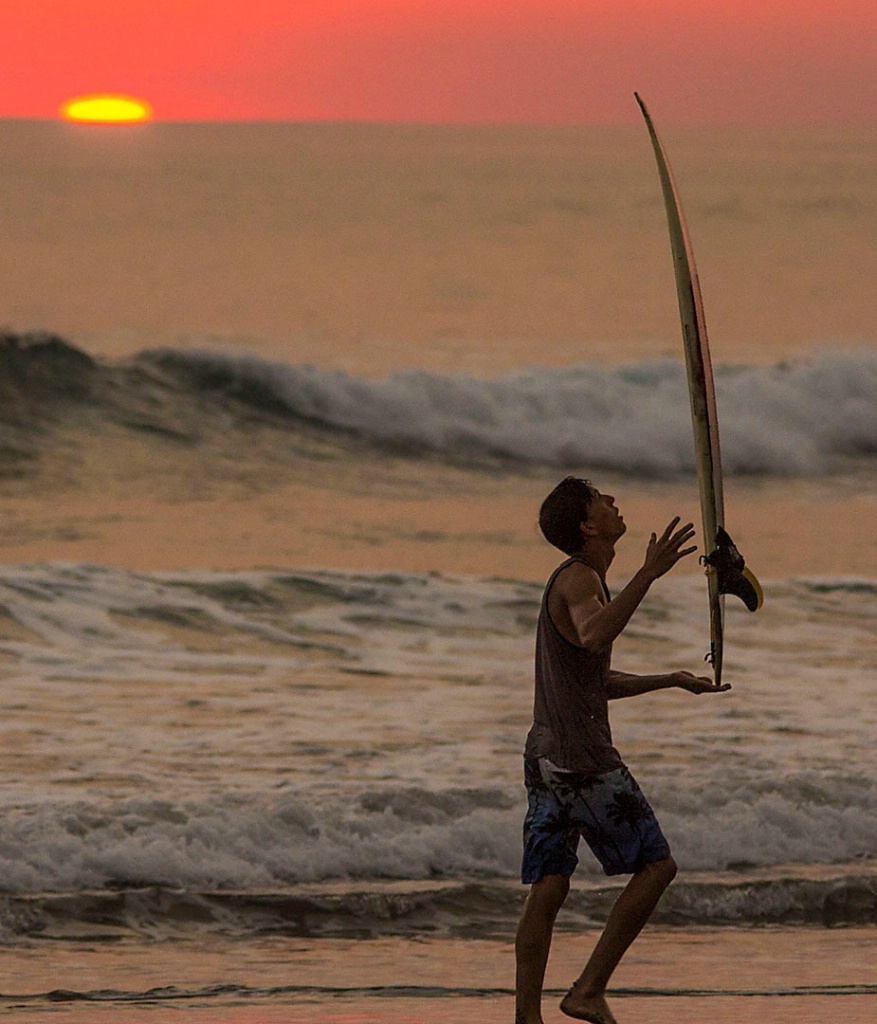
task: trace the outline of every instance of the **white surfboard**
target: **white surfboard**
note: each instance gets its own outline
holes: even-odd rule
[[[734,594],[742,599],[751,612],[761,606],[763,599],[761,588],[724,529],[724,497],[717,411],[712,367],[700,288],[691,244],[676,185],[665,151],[643,100],[635,93],[649,132],[657,164],[665,203],[675,275],[689,388],[691,415],[702,518],[704,555],[701,560],[706,567],[710,629],[710,650],[706,658],[713,667],[716,684],[721,681],[724,641],[724,594]]]

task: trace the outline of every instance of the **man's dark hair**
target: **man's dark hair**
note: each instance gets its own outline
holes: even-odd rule
[[[583,540],[580,528],[581,522],[588,520],[593,496],[592,486],[589,480],[568,476],[557,485],[542,503],[539,515],[539,526],[547,541],[567,554],[572,554],[581,548]]]

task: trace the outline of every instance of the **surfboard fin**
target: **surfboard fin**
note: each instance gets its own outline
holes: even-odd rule
[[[715,569],[718,577],[718,590],[720,594],[728,594],[738,597],[751,613],[757,610],[763,605],[763,592],[759,582],[752,572],[745,566],[745,561],[728,534],[719,526],[716,537],[716,549],[702,559],[704,564]]]

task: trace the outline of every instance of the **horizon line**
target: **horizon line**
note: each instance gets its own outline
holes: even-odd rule
[[[133,123],[72,123],[57,115],[25,115],[0,113],[0,124],[9,122],[59,125],[72,130],[90,129],[103,131],[124,129],[146,131],[156,126],[266,126],[270,125],[396,128],[548,130],[583,129],[627,129],[639,126],[637,117],[633,114],[629,120],[558,121],[468,120],[418,120],[403,118],[396,119],[361,117],[286,117],[258,116],[245,118],[235,117],[163,117],[156,115],[149,121]],[[782,124],[753,121],[682,121],[662,119],[663,128],[688,130],[821,131],[843,132],[876,130],[877,125],[869,122],[856,123],[786,122]]]

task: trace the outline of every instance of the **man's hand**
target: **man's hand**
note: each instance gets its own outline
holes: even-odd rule
[[[693,524],[689,523],[678,529],[679,517],[675,517],[668,525],[660,537],[652,532],[641,571],[654,581],[666,573],[682,558],[696,550],[696,545],[682,549],[682,546],[694,536]]]
[[[716,693],[724,692],[731,689],[731,685],[726,683],[718,686],[710,679],[706,677],[698,677],[687,671],[679,671],[671,674],[672,684],[693,694]]]

